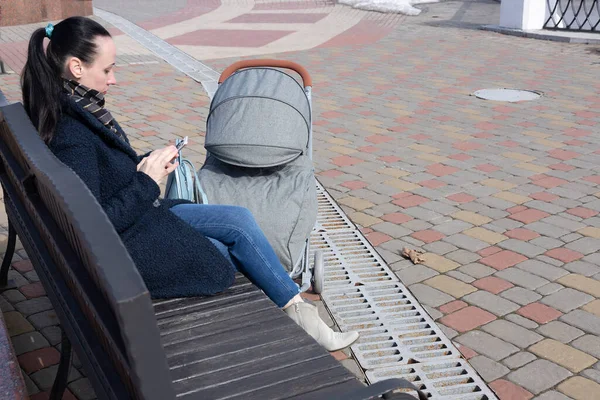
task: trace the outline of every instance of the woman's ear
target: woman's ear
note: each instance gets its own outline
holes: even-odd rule
[[[78,80],[82,77],[83,73],[83,64],[79,58],[75,57],[70,57],[67,62],[67,70],[72,77]]]

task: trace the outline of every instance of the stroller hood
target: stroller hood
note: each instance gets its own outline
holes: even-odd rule
[[[207,124],[205,143],[205,149],[222,162],[233,165],[245,167],[269,167],[286,164],[308,151],[311,121],[310,103],[302,86],[291,76],[278,70],[269,68],[251,68],[239,71],[228,78],[218,88],[211,103]]]

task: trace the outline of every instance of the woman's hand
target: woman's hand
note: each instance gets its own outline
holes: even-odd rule
[[[178,153],[176,146],[172,145],[165,148],[153,151],[148,157],[143,158],[141,162],[137,166],[137,171],[145,173],[159,185],[161,184],[162,180],[178,167],[178,162],[171,163],[171,161],[177,157]]]

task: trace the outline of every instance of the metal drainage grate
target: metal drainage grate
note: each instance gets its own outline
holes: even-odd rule
[[[352,222],[348,219],[344,213],[331,197],[317,181],[318,216],[315,230],[320,231],[343,230],[355,230],[356,228]]]
[[[410,364],[367,371],[366,375],[370,382],[375,382],[394,377],[399,377],[407,379],[433,399],[478,400],[496,399],[474,370],[463,360],[449,360],[437,362],[431,362],[423,364]]]
[[[342,330],[358,330],[362,337],[351,348],[358,362],[364,370],[370,383],[393,377],[402,377],[414,382],[433,399],[493,400],[498,399],[462,357],[460,353],[391,270],[359,231],[354,226],[323,188],[318,183],[319,214],[317,226],[311,236],[311,251],[321,250],[324,254],[325,276],[322,296],[325,304]]]

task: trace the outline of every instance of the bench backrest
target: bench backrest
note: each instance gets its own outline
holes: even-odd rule
[[[76,174],[57,159],[40,138],[21,104],[17,103],[0,108],[0,173],[9,221],[15,228],[55,308],[61,323],[79,356],[99,398],[118,399],[171,399],[175,397],[149,293],[134,263],[106,215],[87,187]]]

